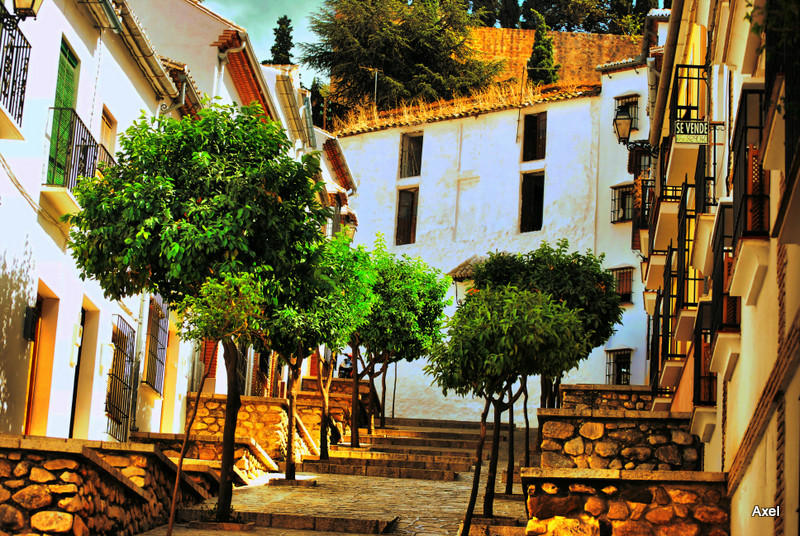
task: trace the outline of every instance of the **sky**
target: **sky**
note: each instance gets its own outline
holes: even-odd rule
[[[293,41],[292,62],[299,63],[300,50],[298,43],[316,41],[316,35],[308,29],[308,16],[322,8],[323,0],[204,0],[203,5],[246,29],[259,60],[264,60],[271,57],[270,49],[274,43],[273,31],[280,16],[287,15],[291,21]],[[302,84],[309,88],[314,76],[328,77],[302,66],[300,71]]]

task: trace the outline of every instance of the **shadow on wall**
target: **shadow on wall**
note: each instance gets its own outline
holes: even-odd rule
[[[35,303],[34,263],[29,242],[26,239],[21,258],[5,250],[0,253],[0,432],[11,433],[23,433],[29,364],[29,343],[23,336],[26,307]]]

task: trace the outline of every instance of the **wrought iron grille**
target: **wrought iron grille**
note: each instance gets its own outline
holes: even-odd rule
[[[734,165],[731,176],[733,195],[734,224],[733,233],[733,247],[735,251],[739,238],[750,236],[767,236],[769,231],[769,173],[764,173],[758,162],[759,145],[763,129],[763,118],[762,114],[763,90],[744,90],[742,94],[733,137],[733,150]]]
[[[660,356],[661,317],[663,297],[662,290],[657,290],[654,312],[651,318],[649,349],[648,351],[650,360],[650,383],[654,390],[658,390],[658,381],[660,370],[660,365],[661,361]]]
[[[623,303],[632,303],[632,295],[633,277],[634,267],[624,267],[609,270],[611,271],[615,278],[615,287],[617,292],[620,296],[620,301]]]
[[[607,350],[606,353],[607,364],[606,383],[610,385],[630,385],[630,374],[631,356],[632,350],[628,349],[622,349],[620,350]]]
[[[673,259],[676,254],[676,249],[671,246],[668,249],[665,267],[664,269],[662,310],[661,313],[661,345],[659,369],[661,369],[667,360],[672,360],[683,359],[685,355],[677,352],[676,345],[674,338],[674,331],[677,320],[677,270],[673,269]]]
[[[29,60],[32,47],[17,26],[5,21],[14,19],[0,2],[0,21],[4,21],[0,26],[0,101],[18,124],[22,124],[22,119],[26,89]]]
[[[649,170],[647,174],[643,173],[636,178],[634,183],[635,187],[634,194],[634,210],[632,230],[632,249],[637,250],[641,250],[640,237],[640,230],[648,229],[650,217],[653,208],[655,193],[655,181],[648,178]]]
[[[702,146],[698,152],[697,166],[695,172],[695,203],[694,210],[696,214],[709,213],[710,207],[718,205],[716,197],[716,177],[708,175],[707,152],[715,148],[707,146]],[[716,129],[711,133],[716,137]]]
[[[109,374],[105,410],[108,418],[107,427],[107,433],[119,441],[125,441],[127,437],[129,412],[133,379],[135,343],[135,331],[120,315],[116,315],[112,333],[113,355],[111,367]]]
[[[686,308],[697,306],[698,301],[702,286],[703,280],[696,269],[690,265],[693,251],[696,222],[696,215],[693,207],[689,202],[689,196],[695,189],[695,185],[684,183],[678,212],[677,261],[677,296],[676,311]]]
[[[713,260],[712,281],[712,333],[716,334],[721,331],[738,332],[740,320],[740,305],[738,297],[730,296],[728,290],[732,273],[733,257],[733,208],[729,203],[719,206],[718,224],[714,235],[712,247]]]
[[[717,379],[716,375],[710,371],[710,365],[712,354],[712,334],[711,330],[712,320],[711,304],[707,301],[699,305],[695,323],[694,340],[694,406],[716,406],[716,393]]]
[[[626,185],[612,188],[612,198],[611,223],[625,222],[633,220],[634,208],[634,185]]]
[[[77,185],[78,176],[94,176],[98,157],[98,144],[74,110],[70,108],[53,108],[53,132],[46,185],[65,186],[70,191]]]
[[[706,119],[706,112],[705,108],[707,88],[707,74],[704,65],[679,64],[675,66],[670,106],[670,137],[674,136],[675,120],[691,120],[698,121]]]
[[[147,333],[147,365],[144,382],[160,394],[163,394],[164,374],[168,341],[169,311],[167,304],[160,295],[156,294],[150,300]]]
[[[114,157],[103,144],[99,144],[98,163],[103,162],[107,167],[111,167],[116,165],[116,161]]]

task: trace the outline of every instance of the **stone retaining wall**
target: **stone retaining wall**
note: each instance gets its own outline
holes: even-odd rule
[[[333,378],[330,387],[329,392],[332,394],[343,394],[352,395],[352,379],[342,378]],[[306,376],[301,379],[301,391],[317,391],[317,378],[315,377]],[[369,380],[359,380],[359,395],[363,398],[369,395]]]
[[[265,451],[274,460],[284,459],[286,451],[288,424],[288,407],[286,399],[261,397],[241,397],[241,407],[238,414],[236,437],[252,437]],[[190,434],[209,435],[221,438],[224,424],[227,395],[211,394],[202,394],[196,420],[191,427]],[[195,394],[190,392],[187,397],[187,421],[194,406]]]
[[[681,472],[657,472],[645,473],[633,471],[522,468],[523,489],[527,490],[528,534],[591,536],[599,534],[612,534],[616,536],[727,536],[730,532],[730,504],[726,497],[725,477],[723,473]]]
[[[76,536],[128,536],[149,530],[167,522],[174,483],[174,465],[151,445],[120,444],[118,448],[105,448],[109,443],[14,436],[0,436],[0,535],[17,534],[68,534]],[[209,496],[187,477],[182,482],[184,505],[196,503]]]
[[[592,409],[621,410],[634,410],[649,411],[653,405],[652,387],[644,386],[610,385],[596,384],[571,384],[569,385],[561,385],[559,390],[560,408],[577,410]]]
[[[554,468],[631,469],[646,471],[697,470],[701,467],[701,444],[698,438],[690,433],[690,413],[588,410],[579,411],[567,409],[538,409],[540,449],[542,453],[541,466]]]

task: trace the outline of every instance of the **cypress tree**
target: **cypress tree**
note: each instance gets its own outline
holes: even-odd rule
[[[293,46],[291,20],[285,15],[278,19],[277,25],[273,30],[275,38],[275,43],[271,48],[272,58],[271,63],[284,65],[291,63],[291,50]]]
[[[553,48],[553,38],[547,35],[548,28],[543,17],[537,11],[532,11],[530,19],[535,26],[536,31],[535,36],[535,40],[531,56],[528,63],[528,79],[535,85],[542,84],[546,85],[555,83],[558,79],[558,71],[561,65],[554,65]]]
[[[478,16],[479,21],[485,26],[489,27],[493,27],[497,20],[497,0],[472,0],[472,13]]]
[[[517,0],[501,0],[500,8],[498,16],[501,27],[506,28],[519,28],[520,18],[520,7]]]

